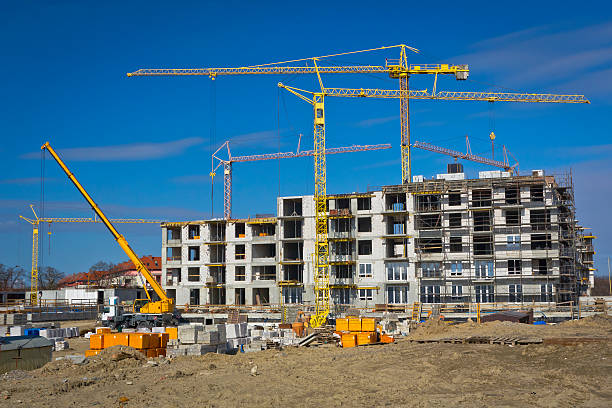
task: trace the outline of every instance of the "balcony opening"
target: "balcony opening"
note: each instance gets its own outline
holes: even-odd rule
[[[200,239],[200,225],[189,225],[188,228],[188,238],[191,239]]]
[[[341,199],[336,199],[336,209],[339,210],[350,210],[350,199],[348,198],[339,198]]]
[[[246,305],[246,298],[245,293],[246,289],[244,288],[235,288],[234,296],[235,298],[235,305]]]
[[[283,216],[302,216],[302,203],[301,199],[283,199]]]
[[[276,225],[271,223],[266,223],[264,224],[252,224],[252,227],[253,237],[271,237],[275,235],[275,229]]]
[[[235,234],[235,238],[245,238],[246,229],[245,228],[245,223],[241,222],[234,224]]]
[[[417,211],[427,212],[440,210],[441,206],[440,205],[440,195],[416,195],[415,198]]]
[[[303,267],[302,263],[297,265],[282,265],[283,271],[283,281],[292,281],[303,282]]]
[[[534,185],[530,187],[530,198],[532,202],[543,202],[544,200],[544,186],[542,185]]]
[[[336,279],[352,279],[353,277],[353,265],[334,265],[332,269],[332,273],[333,273]]]
[[[299,261],[303,260],[303,242],[283,242],[283,261]]]
[[[492,203],[491,194],[491,189],[484,189],[482,190],[472,190],[472,207],[490,207]]]
[[[222,223],[216,222],[215,223],[211,223],[209,224],[210,234],[210,240],[213,241],[225,241],[226,224]]]
[[[358,232],[372,232],[372,218],[370,217],[362,217],[358,218]]]
[[[508,205],[515,205],[520,204],[520,188],[517,186],[513,186],[511,187],[506,187],[505,190],[505,203]]]
[[[252,266],[252,281],[259,281],[266,280],[275,281],[276,279],[276,265],[259,265],[257,266]]]
[[[246,258],[246,253],[245,244],[238,244],[240,245],[235,245],[235,259],[238,260],[245,260]]]
[[[506,226],[519,226],[520,224],[521,219],[520,214],[520,210],[506,210],[505,212]]]
[[[551,235],[549,234],[531,234],[531,250],[546,250],[552,248]]]
[[[406,211],[406,194],[386,194],[385,199],[385,209],[388,211]]]
[[[219,263],[225,263],[225,246],[223,245],[210,245],[210,263],[216,264]]]
[[[349,218],[337,218],[331,220],[331,228],[332,232],[339,233],[347,233],[351,231],[351,219]]]
[[[199,282],[200,280],[200,268],[198,267],[189,267],[188,270],[188,282]]]
[[[181,237],[181,231],[180,227],[172,227],[167,229],[167,241],[179,241],[180,243]]]
[[[180,262],[181,260],[181,247],[167,247],[166,256],[167,261],[170,262]]]
[[[450,252],[454,253],[458,253],[463,252],[462,237],[458,236],[460,237],[450,237]]]
[[[490,211],[474,211],[473,214],[474,227],[474,231],[479,232],[487,231],[491,231],[492,228],[491,223],[491,215]]]
[[[473,238],[473,249],[474,255],[492,255],[493,251],[493,242],[492,235],[487,234],[485,235],[475,235]]]
[[[207,279],[207,283],[210,284],[216,284],[214,285],[222,284],[226,283],[226,270],[224,266],[213,266],[209,267],[209,276]]]
[[[276,254],[276,244],[252,244],[252,259],[271,259],[275,258]]]
[[[548,259],[544,258],[545,259],[532,259],[532,266],[533,274],[538,275],[547,275],[549,272],[549,264]]]
[[[461,204],[461,193],[449,193],[448,196],[448,205],[451,206],[460,206]]]
[[[242,265],[243,266],[235,266],[235,271],[234,280],[237,281],[245,281],[246,279],[246,267]]]
[[[408,251],[408,239],[388,239],[385,241],[386,253],[386,258],[406,258]]]
[[[166,285],[170,286],[174,286],[180,283],[181,283],[181,269],[179,268],[168,268],[166,274]]]
[[[359,197],[361,198],[357,198],[357,202],[358,210],[360,211],[364,211],[371,210],[371,197]]]
[[[545,209],[543,210],[530,210],[530,223],[533,231],[545,231],[550,229],[550,211]]]
[[[251,291],[253,291],[253,305],[266,305],[270,303],[269,289],[267,288],[255,288]]]
[[[358,243],[358,255],[371,255],[372,253],[372,241],[370,240],[359,240]]]
[[[460,213],[450,213],[448,214],[449,224],[449,228],[461,228],[462,226],[462,214]]]
[[[302,220],[287,220],[283,222],[284,226],[284,231],[283,238],[302,238]]]
[[[418,238],[416,241],[416,248],[417,252],[426,253],[441,253],[443,248],[442,243],[442,238]]]
[[[431,214],[429,215],[418,215],[414,218],[416,218],[416,229],[420,230],[431,229],[440,229],[442,225],[442,218],[441,214]]]
[[[200,247],[198,246],[189,246],[188,249],[188,261],[199,261],[200,259]]]

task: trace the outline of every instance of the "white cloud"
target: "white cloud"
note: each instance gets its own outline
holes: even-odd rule
[[[203,143],[205,139],[198,137],[192,137],[168,142],[152,143],[138,143],[119,145],[71,148],[60,149],[58,152],[62,158],[72,161],[137,161],[158,159],[182,154],[186,149]],[[26,159],[40,159],[40,152],[33,152],[22,155],[21,158]]]

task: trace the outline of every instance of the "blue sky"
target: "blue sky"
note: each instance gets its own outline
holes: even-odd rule
[[[597,235],[597,265],[603,273],[612,240],[609,203],[612,198],[611,92],[612,88],[612,7],[606,2],[582,2],[569,8],[555,2],[533,2],[528,9],[487,2],[377,5],[371,2],[292,3],[288,2],[183,2],[179,5],[153,1],[147,3],[60,1],[3,3],[0,18],[3,90],[0,102],[0,155],[0,264],[30,266],[31,227],[17,216],[29,214],[29,204],[41,205],[41,144],[49,140],[109,217],[135,217],[180,220],[206,218],[211,214],[210,151],[229,138],[237,155],[294,150],[301,132],[303,148],[312,148],[311,107],[276,86],[278,81],[315,91],[317,83],[314,77],[254,76],[220,78],[213,84],[206,77],[126,78],[126,72],[144,68],[183,68],[250,65],[404,43],[422,50],[408,57],[414,63],[470,64],[470,80],[459,83],[449,77],[438,80],[438,89],[583,93],[592,101],[592,105],[540,105],[504,103],[411,101],[412,138],[464,151],[464,135],[469,134],[473,153],[491,155],[487,136],[492,129],[519,161],[521,170],[544,169],[550,173],[573,170],[578,218]],[[328,192],[350,192],[399,182],[399,104],[396,100],[327,99],[327,147],[391,142],[392,150],[331,156],[328,162]],[[305,159],[237,164],[234,168],[234,215],[243,216],[275,212],[275,196],[312,193],[312,160]],[[42,262],[68,273],[83,271],[98,260],[118,262],[127,259],[102,225],[58,225],[53,226],[50,242],[43,233]],[[45,162],[45,216],[90,216],[86,203],[49,157]],[[159,255],[161,232],[157,226],[117,226],[138,253]],[[338,76],[323,77],[326,86],[396,88],[397,82],[382,75]],[[443,171],[448,158],[431,153],[413,150],[413,173],[430,176]],[[365,63],[383,65],[385,57],[398,58],[394,50],[335,58],[333,64]],[[214,215],[222,216],[221,178],[217,176],[214,188]],[[432,88],[432,77],[411,78],[414,89]],[[472,176],[487,168],[465,162],[466,171]]]

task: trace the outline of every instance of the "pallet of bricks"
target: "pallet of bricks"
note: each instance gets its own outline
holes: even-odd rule
[[[206,325],[195,323],[196,324],[183,325],[178,327],[178,334],[177,338],[169,341],[167,350],[168,356],[187,356],[202,355],[208,353],[215,353],[222,354],[235,351],[248,343],[248,338],[247,323]]]
[[[335,332],[340,338],[340,345],[344,348],[373,344],[390,343],[394,342],[394,338],[382,332],[381,326],[377,325],[375,318],[359,317],[348,317],[346,318],[340,318],[336,319],[336,325]]]
[[[127,333],[111,332],[110,328],[96,328],[96,334],[89,336],[90,344],[90,349],[85,352],[86,357],[97,355],[104,349],[119,345],[128,346],[138,350],[149,358],[161,356],[166,356],[166,347],[171,335],[172,331],[160,333],[143,333],[139,332]]]

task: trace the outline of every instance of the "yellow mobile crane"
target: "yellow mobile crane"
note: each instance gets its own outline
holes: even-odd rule
[[[134,264],[137,270],[145,279],[160,299],[153,301],[145,285],[143,285],[148,299],[135,299],[134,304],[133,313],[114,314],[111,324],[116,327],[143,327],[168,324],[176,324],[180,317],[176,314],[175,309],[174,299],[168,297],[166,293],[137,255],[129,245],[127,241],[116,229],[61,159],[48,142],[40,148],[48,151],[66,174],[70,180],[85,199],[102,222],[107,228],[120,246]]]

